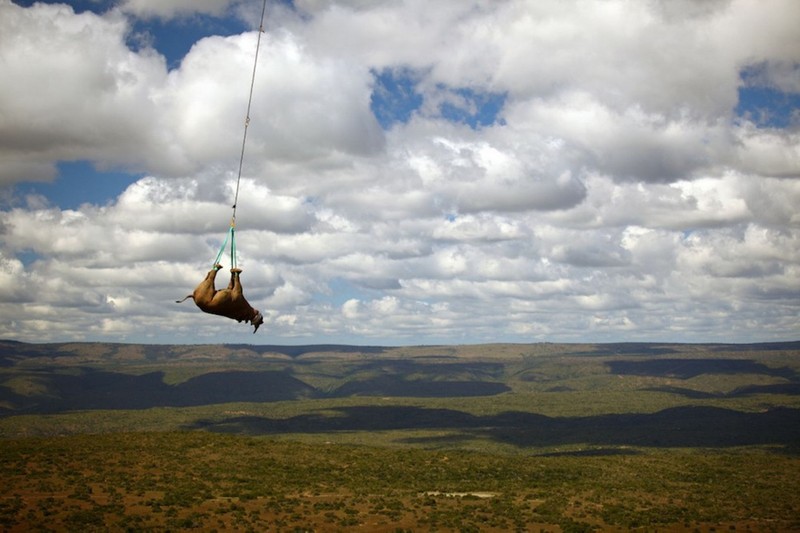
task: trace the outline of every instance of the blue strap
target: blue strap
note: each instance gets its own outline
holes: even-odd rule
[[[214,262],[214,266],[220,263],[221,258],[227,246],[229,239],[231,243],[231,262],[232,268],[236,268],[236,260],[235,243],[234,228],[235,227],[231,226],[219,251]]]

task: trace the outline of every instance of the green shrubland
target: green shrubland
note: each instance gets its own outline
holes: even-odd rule
[[[390,531],[400,530],[487,531],[529,531],[533,524],[546,530],[578,531],[599,528],[655,528],[686,524],[701,530],[726,524],[781,530],[800,526],[800,457],[764,448],[740,448],[721,451],[675,450],[602,456],[515,456],[469,452],[287,442],[248,436],[196,432],[130,433],[5,440],[0,455],[0,525],[9,532],[33,529],[99,530],[200,528],[206,530],[252,529],[259,531],[292,529]]]

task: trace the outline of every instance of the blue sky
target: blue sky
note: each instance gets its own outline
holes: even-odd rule
[[[0,53],[9,81],[0,92],[0,310],[0,337],[27,341],[216,342],[407,344],[454,342],[712,341],[743,342],[795,339],[800,331],[800,218],[800,38],[791,23],[800,10],[793,1],[675,4],[603,2],[471,2],[444,0],[434,6],[415,1],[367,4],[351,1],[268,2],[237,215],[237,242],[248,297],[267,320],[255,338],[242,325],[170,303],[200,281],[228,228],[261,1],[126,0],[40,3],[0,0]]]
[[[752,121],[760,127],[767,128],[777,128],[781,129],[796,126],[799,118],[798,113],[800,109],[800,95],[789,93],[770,87],[745,87],[739,89],[739,101],[735,111],[737,117]]]
[[[66,161],[58,162],[56,168],[56,178],[48,182],[24,182],[15,185],[15,196],[22,197],[33,194],[42,196],[48,199],[50,203],[62,209],[76,209],[87,203],[101,205],[114,200],[120,194],[133,182],[137,179],[138,175],[120,171],[97,171],[90,161]]]

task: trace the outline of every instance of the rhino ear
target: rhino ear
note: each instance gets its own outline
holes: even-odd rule
[[[256,314],[251,323],[254,325],[254,329],[253,333],[255,334],[259,327],[263,322],[263,317],[259,311],[256,311]]]

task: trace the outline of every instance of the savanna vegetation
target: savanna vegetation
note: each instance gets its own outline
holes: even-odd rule
[[[40,345],[0,342],[0,531],[69,530],[342,531],[575,531],[640,529],[651,531],[782,531],[800,528],[800,345],[512,345],[392,348],[368,347],[145,346],[96,344]]]
[[[560,454],[515,456],[470,452],[286,442],[263,438],[195,432],[168,432],[15,439],[3,441],[0,468],[4,482],[0,492],[0,524],[7,531],[28,531],[32,526],[62,530],[138,530],[199,528],[206,530],[290,531],[294,530],[443,531],[589,531],[595,529],[663,528],[692,530],[787,530],[800,527],[800,458],[770,449],[635,451],[600,454]]]

